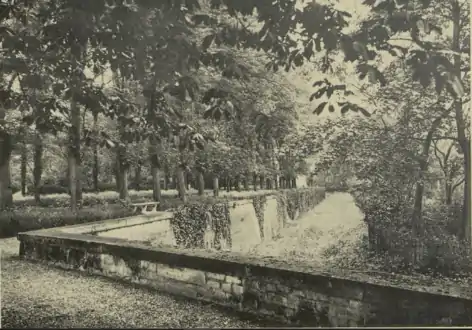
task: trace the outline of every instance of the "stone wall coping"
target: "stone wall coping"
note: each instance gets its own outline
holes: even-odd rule
[[[17,238],[22,242],[46,242],[54,246],[68,247],[94,253],[108,254],[128,259],[144,260],[166,264],[170,266],[186,268],[244,278],[250,276],[273,278],[278,277],[288,281],[293,281],[299,283],[322,285],[330,288],[357,287],[369,291],[369,288],[382,291],[386,295],[416,294],[421,296],[428,295],[433,299],[439,299],[443,298],[472,301],[472,297],[463,292],[447,293],[434,289],[425,290],[422,286],[403,287],[394,283],[376,283],[374,279],[364,279],[360,280],[347,275],[337,275],[325,272],[321,272],[308,266],[299,265],[295,268],[283,261],[272,258],[263,260],[234,252],[225,252],[198,250],[186,250],[169,247],[151,247],[124,239],[81,234],[61,231],[39,230],[38,231],[19,233]],[[22,247],[20,247],[20,256],[22,253]]]
[[[157,212],[159,213],[137,215],[123,218],[103,220],[89,223],[85,223],[60,227],[56,227],[27,232],[32,234],[41,233],[55,233],[59,232],[63,233],[86,234],[100,232],[146,224],[160,221],[169,220],[174,214],[170,212]]]

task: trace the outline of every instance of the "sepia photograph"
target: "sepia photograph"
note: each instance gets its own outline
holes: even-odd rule
[[[0,0],[0,328],[203,328],[472,327],[471,105],[470,86],[470,0]]]

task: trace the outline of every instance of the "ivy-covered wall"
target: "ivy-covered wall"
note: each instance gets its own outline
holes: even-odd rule
[[[233,199],[214,199],[210,198],[204,202],[194,203],[179,206],[175,211],[171,223],[177,245],[186,248],[205,248],[205,242],[210,237],[212,248],[218,250],[222,248],[223,242],[225,242],[227,247],[231,249],[231,221],[243,221],[243,219],[231,219],[229,210],[231,206]],[[312,209],[325,198],[325,191],[318,188],[307,188],[302,189],[282,190],[265,195],[249,196],[245,198],[252,200],[252,204],[258,221],[261,235],[261,239],[264,239],[264,221],[278,221],[282,228],[287,221],[294,220],[304,213]],[[266,199],[275,197],[277,204],[277,219],[265,219],[264,212],[268,204]],[[209,237],[208,233],[213,233]]]

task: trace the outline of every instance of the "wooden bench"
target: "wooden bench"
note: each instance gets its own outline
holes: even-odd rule
[[[159,202],[147,202],[143,203],[135,203],[130,205],[133,207],[133,212],[138,212],[138,210],[141,214],[145,214],[153,212],[157,212],[159,210],[157,210],[160,204]]]

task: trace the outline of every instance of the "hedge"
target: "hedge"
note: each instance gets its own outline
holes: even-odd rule
[[[70,209],[62,208],[51,208],[29,207],[13,209],[9,211],[5,211],[0,214],[0,238],[12,237],[21,232],[70,225],[78,224],[109,219],[113,219],[125,217],[133,215],[133,210],[124,206],[116,205],[110,205],[106,207],[95,207],[83,208],[74,213]]]
[[[15,207],[11,210],[0,213],[0,237],[10,237],[14,236],[19,232],[49,228],[90,222],[109,219],[114,219],[133,215],[132,209],[127,207],[116,195],[101,195],[87,196],[83,199],[82,208],[81,207],[76,215],[69,209],[69,199],[62,196],[59,198],[52,196],[41,198],[41,206],[34,206],[34,200],[24,200],[15,202]],[[163,195],[161,201],[159,209],[162,211],[175,209],[182,205],[182,201],[176,196],[167,196]],[[217,199],[209,196],[190,195],[189,202],[198,204],[202,203],[213,204],[217,201],[228,200],[228,197],[223,196]],[[153,191],[149,192],[141,192],[136,196],[132,196],[132,203],[137,203],[149,201]],[[230,196],[231,200],[247,199],[247,196]],[[259,192],[258,195],[263,195],[265,192]]]

